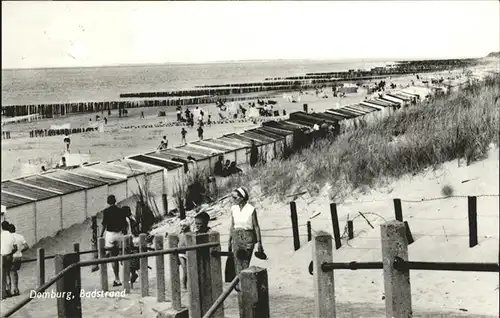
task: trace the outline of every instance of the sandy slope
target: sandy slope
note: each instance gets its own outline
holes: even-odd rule
[[[363,219],[357,217],[354,222],[355,239],[333,253],[336,261],[381,261],[379,225],[383,222],[382,218],[393,219],[392,199],[398,197],[403,199],[419,201],[423,198],[441,197],[440,190],[447,183],[455,189],[454,195],[498,194],[499,157],[497,148],[484,160],[467,167],[457,167],[457,161],[447,163],[437,171],[428,171],[416,176],[410,176],[391,183],[379,191],[366,194],[354,194],[338,207],[340,221],[343,227],[348,213],[352,219],[358,211],[376,213],[366,215],[376,229],[371,229]],[[254,197],[252,201],[257,206],[263,230],[264,244],[269,260],[265,261],[253,260],[253,265],[266,267],[269,274],[271,316],[292,317],[313,317],[313,281],[307,270],[311,257],[311,246],[306,241],[304,225],[312,214],[322,212],[311,220],[314,231],[324,230],[332,233],[328,207],[329,200],[325,197],[310,198],[306,195],[297,201],[303,246],[297,251],[293,252],[288,205]],[[408,221],[416,241],[409,248],[410,259],[424,261],[497,262],[499,250],[498,197],[478,197],[478,212],[479,246],[468,248],[467,225],[467,198],[454,198],[421,202],[403,202],[403,216]],[[466,315],[473,317],[484,315],[497,317],[499,304],[498,273],[476,273],[415,271],[411,273],[412,300],[415,313],[420,317],[452,317]],[[340,317],[384,317],[384,311],[382,271],[378,270],[340,271],[335,272],[336,299]],[[86,299],[83,304],[85,317],[140,317],[137,286],[132,295],[122,299]],[[71,227],[58,237],[41,243],[49,254],[71,250],[71,243],[80,242],[83,250],[89,247],[90,232],[88,224]],[[55,301],[36,300],[22,310],[26,317],[51,317],[55,315]],[[214,229],[220,232],[225,250],[228,227],[227,209],[221,209],[217,219],[211,223]],[[26,290],[35,285],[34,262],[22,268],[21,290]],[[87,291],[99,287],[99,277],[97,273],[90,274],[88,269],[84,269],[82,285]],[[233,294],[226,302],[226,317],[237,317],[237,299]],[[158,233],[175,230],[175,222],[170,221],[154,231]],[[2,301],[2,312],[18,301],[18,297]],[[150,274],[151,295],[155,295],[154,268]],[[48,261],[47,276],[52,277],[53,269],[52,262]],[[148,262],[154,267],[154,259]],[[188,300],[184,294],[184,305]]]

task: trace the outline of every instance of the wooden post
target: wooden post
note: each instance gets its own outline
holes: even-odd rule
[[[92,232],[91,245],[91,249],[93,250],[97,250],[97,240],[98,236],[97,231],[98,233],[97,217],[92,215],[91,220],[91,228]],[[95,265],[91,267],[91,272],[95,272],[99,269],[99,265]],[[94,259],[98,259],[99,257],[98,251],[93,254]]]
[[[203,249],[199,249],[187,251],[188,288],[188,292],[190,296],[189,312],[189,316],[193,318],[201,318],[206,311],[210,308],[212,303],[211,290],[212,279],[210,269],[210,258],[211,258],[208,247]],[[186,245],[191,246],[210,242],[209,241],[209,235],[207,234],[186,233]]]
[[[37,251],[37,271],[38,287],[40,287],[45,284],[45,256],[44,249],[42,248],[38,248]]]
[[[311,222],[309,221],[307,221],[307,236],[308,242],[312,240],[312,233]]]
[[[80,246],[79,243],[74,243],[74,252],[78,254],[79,254],[80,250]]]
[[[353,228],[353,220],[349,220],[347,221],[348,235],[348,240],[353,239],[354,235]]]
[[[56,282],[56,292],[61,294],[65,292],[67,296],[69,292],[72,297],[57,297],[57,310],[59,318],[73,317],[78,318],[82,318],[82,310],[80,293],[81,287],[81,274],[80,267],[77,266],[73,269],[69,270],[65,275]],[[55,273],[57,274],[65,268],[75,263],[79,262],[79,253],[63,254],[59,254],[54,257],[55,267]]]
[[[170,280],[170,290],[172,302],[172,308],[177,311],[181,309],[182,305],[181,304],[181,286],[179,269],[178,260],[178,254],[170,253],[172,254],[168,254],[169,266]],[[173,248],[177,248],[179,239],[178,235],[172,234],[168,234],[167,239],[167,248],[169,249]]]
[[[333,271],[323,272],[321,265],[326,262],[333,262],[332,249],[332,235],[322,231],[315,235],[313,245],[313,263],[314,269],[313,269],[315,301],[315,317],[322,318],[336,318],[335,304],[334,283],[334,275]]]
[[[241,293],[240,293],[239,298],[240,318],[269,318],[270,316],[269,300],[268,281],[267,269],[254,266],[251,266],[250,268],[243,270],[240,274]]]
[[[123,278],[123,283],[124,289],[126,294],[130,294],[131,285],[130,280],[130,260],[126,260],[124,261],[123,262],[122,270]],[[127,235],[123,237],[122,252],[122,254],[125,255],[129,254],[129,250],[132,246],[132,237],[131,235]]]
[[[148,266],[148,259],[147,257],[145,258],[141,258],[140,261],[140,276],[141,296],[146,298],[149,294],[149,289]],[[147,235],[145,233],[141,233],[139,236],[139,253],[142,253],[147,252],[147,244],[146,239]]]
[[[414,241],[414,239],[411,232],[409,225],[407,221],[402,222],[404,223],[406,232],[406,236],[408,244],[409,245],[413,243]]]
[[[468,199],[468,210],[469,232],[469,247],[471,248],[477,245],[478,244],[477,229],[477,197],[473,196],[469,196]]]
[[[100,264],[100,273],[101,287],[102,291],[108,291],[108,275],[107,270],[108,268],[107,263],[102,263],[104,264]],[[98,248],[99,258],[102,259],[106,257],[105,243],[105,239],[101,237],[101,238],[98,239]]]
[[[334,237],[335,241],[335,245],[336,249],[340,248],[342,244],[341,243],[340,231],[338,219],[337,208],[336,203],[331,203],[330,206],[331,217],[333,230]]]
[[[221,256],[211,256],[210,260],[211,292],[212,299],[209,308],[223,292],[223,284],[222,271]],[[210,254],[214,251],[219,252],[221,251],[220,238],[220,234],[214,231],[209,233],[209,242],[215,242],[220,244],[215,247],[210,249]],[[219,318],[224,318],[224,307],[222,304],[212,317]]]
[[[395,219],[398,221],[403,222],[402,209],[401,203],[401,199],[393,199],[394,206],[395,212]]]
[[[406,236],[406,231],[404,223],[399,221],[391,221],[381,225],[381,239],[382,247],[383,269],[385,295],[386,317],[412,317],[411,295],[410,276],[409,270],[398,270],[394,269],[394,262],[397,256],[405,261],[408,261],[408,244]]]
[[[293,238],[294,248],[295,251],[299,249],[300,247],[300,241],[298,224],[298,220],[296,208],[296,204],[293,200],[290,204],[291,219],[292,225]]]
[[[156,258],[156,267],[157,289],[157,302],[166,302],[165,291],[165,264],[164,255],[157,255]],[[155,250],[164,250],[164,239],[162,235],[156,235],[154,239]]]

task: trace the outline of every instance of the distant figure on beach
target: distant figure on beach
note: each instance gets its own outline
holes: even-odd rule
[[[145,112],[141,111],[141,119],[144,119],[145,118],[144,113]]]
[[[42,172],[46,172],[47,171],[45,167],[46,166],[42,166],[41,168]]]
[[[186,144],[187,144],[186,140],[186,136],[187,132],[184,127],[181,130],[181,143],[185,145]]]
[[[126,233],[128,225],[124,210],[116,206],[116,199],[114,195],[109,195],[107,199],[107,203],[109,206],[103,212],[102,229],[100,237],[104,237],[105,241],[105,247],[112,250],[106,254],[109,256],[118,256],[120,253],[120,244],[124,233]],[[122,285],[119,276],[119,263],[114,261],[113,266],[112,265],[115,278],[113,283],[113,287],[117,287]]]
[[[19,279],[18,272],[20,270],[21,266],[22,252],[26,251],[29,247],[23,235],[16,233],[16,228],[14,224],[10,224],[9,230],[13,237],[17,246],[18,250],[13,254],[12,266],[9,275],[10,275],[9,279],[8,288],[11,292],[12,296],[16,296],[20,294],[18,286]]]
[[[159,150],[164,150],[168,148],[168,141],[165,135],[164,137],[163,135],[163,139],[161,141],[159,146],[158,147]]]
[[[204,133],[202,126],[200,125],[197,130],[198,132],[198,136],[200,140],[203,140],[203,131]]]
[[[182,121],[182,114],[180,108],[178,108],[177,111],[177,121],[180,122]]]
[[[254,140],[251,141],[250,156],[250,166],[253,167],[257,164],[258,160],[258,150],[257,145],[256,145]]]
[[[56,168],[66,168],[67,164],[66,166],[66,159],[67,158],[63,157],[62,156],[61,161],[59,164],[57,164]]]
[[[241,271],[249,267],[255,244],[257,244],[257,251],[256,256],[263,259],[267,258],[264,253],[261,237],[261,232],[255,207],[248,203],[249,197],[247,190],[241,187],[236,189],[232,193],[232,198],[234,203],[231,207],[231,221],[228,246],[229,251],[234,253],[234,259],[236,276],[238,276]],[[239,291],[239,287],[235,290]]]
[[[66,147],[66,151],[69,152],[70,142],[71,142],[70,139],[69,135],[66,133],[64,138],[63,141]]]
[[[208,115],[207,124],[209,126],[210,126],[212,121],[211,120],[211,115]]]

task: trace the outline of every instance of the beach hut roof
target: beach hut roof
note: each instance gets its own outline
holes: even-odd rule
[[[240,135],[247,136],[254,138],[263,142],[266,143],[274,142],[277,139],[269,137],[259,133],[249,131],[246,131]]]
[[[114,173],[120,175],[124,175],[128,177],[132,177],[144,174],[144,172],[139,170],[134,169],[130,167],[122,167],[113,163],[113,162],[103,162],[99,163],[90,165],[84,165],[86,166],[94,168],[103,171]]]
[[[162,158],[160,158],[148,155],[135,155],[137,156],[133,156],[129,157],[129,159],[149,164],[164,168],[168,171],[174,170],[179,168],[183,166],[183,164],[178,162],[176,162]]]
[[[219,153],[226,153],[237,150],[246,147],[242,145],[235,145],[234,143],[230,143],[226,141],[223,141],[219,139],[211,139],[207,140],[203,140],[192,144],[197,145],[204,147],[210,148],[211,149],[215,149],[219,151]]]
[[[1,204],[7,208],[11,208],[30,203],[34,202],[34,200],[29,199],[6,193],[2,191],[1,194]]]
[[[256,145],[260,145],[264,144],[264,143],[260,141],[253,138],[247,137],[249,136],[237,135],[235,134],[232,138],[240,140],[247,142],[251,144],[252,139],[254,141]]]
[[[207,153],[204,153],[204,150],[198,149],[195,150],[187,148],[184,146],[180,146],[170,149],[171,151],[175,151],[181,154],[181,153],[186,155],[187,156],[194,158],[195,161],[202,160],[204,160],[215,155]]]
[[[291,114],[290,115],[290,119],[294,120],[295,119],[313,123],[319,124],[324,121],[331,123],[335,123],[338,121],[336,120],[332,120],[331,118],[323,117],[325,116],[321,113],[311,113],[311,114],[303,112],[295,112]]]
[[[147,174],[155,173],[159,171],[162,171],[163,169],[159,167],[154,167],[140,164],[134,161],[129,160],[125,159],[126,160],[117,160],[110,163],[114,164],[116,166],[121,167],[125,169],[132,169],[136,171],[141,171]]]
[[[401,105],[401,100],[399,99],[394,99],[389,96],[383,95],[382,97],[378,98],[380,100],[390,102],[394,105]]]
[[[342,120],[349,119],[353,116],[349,115],[348,115],[342,112],[337,111],[340,109],[328,109],[326,112],[333,115],[338,116],[342,118]]]
[[[247,148],[251,146],[251,143],[247,141],[243,141],[238,139],[233,138],[233,137],[224,136],[222,137],[217,138],[218,141],[226,144],[229,145],[227,146],[232,145],[240,147],[237,149],[242,149]]]
[[[289,134],[285,134],[282,132],[278,132],[274,131],[266,130],[261,127],[257,127],[259,128],[252,129],[248,131],[253,132],[261,134],[269,137],[274,139],[275,140],[280,140],[284,138],[284,137]]]
[[[17,183],[13,181],[9,180],[2,182],[2,189],[1,187],[2,192],[7,192],[14,195],[19,196],[30,198],[34,200],[42,200],[57,197],[59,194],[45,190],[39,189],[40,188],[35,188],[29,185]]]
[[[245,138],[240,138],[242,137],[235,133],[230,133],[232,134],[227,134],[222,136],[221,139],[226,139],[234,140],[240,143],[247,144],[245,145],[249,146],[251,145],[251,141]]]
[[[331,112],[337,113],[344,116],[348,119],[350,119],[358,116],[358,114],[356,114],[351,111],[349,111],[343,108],[341,108],[337,109],[331,110]]]
[[[403,97],[396,94],[388,93],[386,94],[384,94],[390,97],[405,101],[407,101],[410,99],[407,97]]]
[[[39,175],[30,176],[16,179],[16,180],[21,182],[48,190],[58,192],[62,194],[66,194],[71,193],[85,189],[85,187],[75,185],[49,178]]]
[[[302,129],[303,128],[309,128],[315,125],[312,123],[308,121],[304,121],[296,119],[289,119],[284,121],[284,122],[288,124],[297,126],[297,127]]]
[[[284,137],[294,134],[291,131],[273,127],[267,126],[262,126],[258,128],[255,128],[262,131],[268,131],[272,133],[277,134]]]
[[[378,98],[370,100],[369,101],[370,103],[385,107],[391,107],[395,104],[388,101],[382,100]]]
[[[67,182],[79,185],[85,187],[89,189],[108,184],[102,180],[98,180],[83,176],[72,173],[67,170],[55,169],[57,170],[52,170],[41,174],[41,175],[49,178],[53,178]]]
[[[371,101],[365,100],[367,101],[363,101],[359,104],[374,108],[379,111],[380,110],[384,109],[388,106],[384,105],[380,105],[377,103]]]
[[[104,182],[107,184],[114,184],[122,182],[127,179],[123,178],[117,177],[112,176],[89,169],[84,166],[83,167],[79,167],[72,169],[67,170],[72,173]]]
[[[350,111],[351,111],[356,114],[360,115],[364,115],[368,113],[367,111],[359,109],[356,108],[351,105],[352,106],[344,106],[344,109]]]
[[[373,107],[367,106],[360,104],[353,104],[355,105],[350,105],[350,109],[351,107],[352,109],[364,112],[366,114],[379,110]]]
[[[309,114],[311,116],[315,118],[317,118],[328,123],[333,124],[337,123],[339,121],[339,117],[326,112],[321,112],[317,113],[313,113]]]
[[[292,135],[294,131],[299,130],[300,130],[300,127],[295,126],[297,125],[292,125],[287,123],[283,121],[278,121],[280,122],[274,121],[270,121],[268,122],[263,122],[262,125],[264,127],[268,127],[280,129],[288,131],[289,131]]]
[[[198,161],[206,159],[206,156],[202,156],[202,155],[180,150],[176,148],[172,148],[165,150],[159,152],[161,153],[169,156],[173,160],[177,158],[183,159],[183,160],[188,161],[190,160],[186,157],[192,157],[196,161]]]
[[[192,144],[188,144],[177,148],[175,149],[180,149],[197,153],[199,153],[206,156],[206,157],[210,157],[218,155],[227,152],[227,150],[220,150],[208,145],[202,146],[205,148],[200,148],[190,145]]]

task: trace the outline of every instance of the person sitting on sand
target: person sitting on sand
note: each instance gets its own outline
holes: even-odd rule
[[[237,174],[241,175],[243,171],[239,168],[236,166],[236,162],[234,160],[230,165],[228,171],[229,171],[229,175]]]
[[[224,177],[226,177],[230,175],[229,169],[230,167],[230,160],[226,160],[224,165],[223,168],[223,173],[222,173]]]
[[[158,147],[159,150],[164,150],[168,148],[168,141],[165,135],[164,137],[163,135],[163,139],[161,141],[159,146]]]

